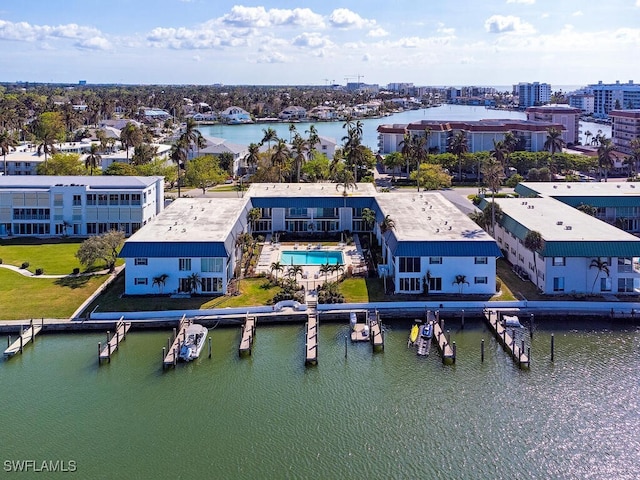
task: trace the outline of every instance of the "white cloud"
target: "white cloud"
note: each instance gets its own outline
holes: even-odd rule
[[[368,37],[372,37],[374,38],[388,36],[389,32],[380,27],[378,27],[369,31],[367,34]]]
[[[6,40],[25,41],[33,41],[47,39],[69,39],[88,40],[94,37],[101,36],[101,32],[94,28],[80,26],[76,24],[69,24],[56,26],[42,25],[32,25],[26,22],[20,22],[16,23],[2,20],[0,20],[0,39]]]
[[[365,28],[374,28],[376,21],[365,19],[358,14],[348,9],[342,8],[334,10],[329,17],[329,21],[332,26],[339,28],[354,28],[358,29]]]
[[[370,54],[367,53],[362,56],[362,61],[365,62],[369,62],[372,58]]]
[[[266,28],[279,25],[288,25],[319,28],[324,26],[324,22],[322,16],[307,8],[283,9],[271,9],[267,11],[264,7],[247,7],[240,5],[232,7],[231,12],[222,16],[220,20],[224,24],[231,25],[237,27]]]
[[[112,48],[111,44],[108,40],[103,37],[94,37],[77,42],[75,45],[80,48],[90,50],[109,50]]]
[[[640,0],[636,0],[636,7],[640,7]]]
[[[535,4],[535,0],[507,0],[506,3],[508,4],[512,3],[521,4]]]
[[[449,36],[453,36],[455,33],[455,29],[446,27],[444,23],[438,23],[437,28],[437,32],[444,35]]]
[[[258,63],[286,63],[289,61],[287,57],[282,54],[278,52],[272,52],[268,54],[260,57],[255,61]]]
[[[535,33],[535,29],[531,24],[522,21],[519,17],[511,16],[493,15],[485,21],[485,28],[488,33],[503,33],[526,34],[530,34]]]
[[[317,33],[303,33],[293,39],[292,44],[296,46],[314,48],[322,48],[327,47],[332,45],[332,42],[328,38],[324,37]]]
[[[579,10],[577,11],[571,14],[575,17],[582,16],[585,14],[581,11]]]

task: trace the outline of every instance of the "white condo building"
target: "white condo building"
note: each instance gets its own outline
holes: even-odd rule
[[[0,236],[85,236],[102,233],[112,230],[121,230],[127,235],[131,235],[158,215],[164,208],[164,177],[83,176],[0,176]]]

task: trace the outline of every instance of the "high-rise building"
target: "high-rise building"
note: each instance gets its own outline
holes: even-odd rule
[[[609,115],[612,120],[612,140],[617,151],[627,154],[632,154],[631,142],[636,139],[640,139],[640,108],[633,110],[614,110],[610,111]]]
[[[631,79],[628,83],[622,84],[618,81],[614,84],[605,84],[601,81],[596,84],[587,86],[593,91],[594,97],[594,116],[602,118],[607,118],[610,111],[614,110],[633,109],[640,109],[640,84],[634,84]]]
[[[545,104],[549,102],[551,98],[551,85],[546,83],[532,82],[534,83],[520,83],[514,87],[514,92],[518,95],[519,101],[519,107],[524,108],[532,106],[537,106]]]

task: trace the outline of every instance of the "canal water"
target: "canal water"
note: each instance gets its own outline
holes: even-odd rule
[[[525,112],[489,109],[482,106],[442,105],[437,107],[407,111],[380,118],[363,119],[363,144],[371,148],[375,153],[378,149],[377,127],[382,124],[403,124],[415,122],[422,120],[470,120],[493,119],[526,119]],[[292,134],[289,130],[290,123],[258,123],[239,125],[199,125],[198,128],[203,135],[222,138],[234,143],[245,145],[252,143],[259,143],[262,139],[267,128],[273,128],[277,133],[278,137],[288,141]],[[335,139],[339,146],[343,144],[342,138],[346,136],[345,122],[323,122],[313,123],[319,135]],[[611,127],[607,125],[581,122],[581,142],[585,144],[584,132],[589,131],[594,135],[600,132],[609,138],[611,137]],[[308,139],[308,131],[312,123],[302,122],[294,124],[298,133]]]
[[[410,322],[386,320],[386,351],[374,354],[368,344],[348,344],[345,359],[346,324],[321,324],[319,335],[319,366],[305,369],[303,325],[258,326],[253,357],[238,359],[239,328],[212,328],[212,359],[205,352],[197,361],[162,371],[161,352],[169,331],[132,331],[108,365],[97,366],[97,343],[105,338],[98,334],[44,334],[21,355],[0,362],[0,422],[2,426],[2,461],[6,473],[8,462],[24,460],[75,462],[77,478],[356,479],[549,479],[637,479],[640,456],[640,330],[635,326],[555,324],[555,363],[550,361],[550,326],[538,325],[532,343],[532,370],[518,370],[479,320],[468,320],[462,332],[452,319],[447,322],[459,353],[456,365],[443,366],[434,346],[428,358],[419,358],[406,345]],[[481,339],[486,344],[484,364],[480,360]],[[36,476],[49,479],[63,474]]]

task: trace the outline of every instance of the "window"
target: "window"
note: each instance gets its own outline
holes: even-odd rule
[[[400,257],[399,262],[399,272],[412,272],[410,273],[420,272],[421,266],[420,257]]]
[[[113,206],[115,206],[119,205],[119,195],[117,194],[110,194],[109,197],[109,204]]]
[[[135,278],[134,280],[134,284],[137,285],[147,285],[148,283],[148,279],[146,278]]]
[[[179,278],[179,286],[178,291],[181,292],[191,292],[191,283],[189,278]]]
[[[131,194],[131,205],[139,205],[141,204],[140,199],[140,194]]]
[[[135,233],[137,231],[141,228],[141,224],[138,222],[133,222],[131,225],[131,233]]]
[[[129,205],[130,202],[130,198],[129,194],[120,194],[120,205]]]
[[[632,264],[633,266],[632,258],[619,257],[618,260],[618,272],[621,273],[628,273],[632,272]]]
[[[630,293],[634,292],[634,279],[632,278],[618,278],[618,292],[623,293]]]
[[[412,277],[414,278],[400,278],[400,291],[407,291],[418,292],[422,291],[422,283],[421,278]]]
[[[97,233],[97,224],[95,223],[87,223],[87,234],[92,235]]]
[[[522,255],[518,255],[519,262],[524,263],[524,256]]]
[[[144,266],[148,265],[148,259],[146,258],[135,258],[134,263],[134,265],[139,266]]]
[[[201,272],[223,272],[223,258],[201,258]]]
[[[442,278],[438,277],[433,277],[429,279],[429,291],[441,291],[442,289]]]
[[[565,287],[565,281],[564,277],[554,277],[553,280],[553,291],[556,292],[560,292],[564,291]]]
[[[98,205],[107,205],[108,199],[107,195],[105,194],[99,194],[97,195],[98,201]]]
[[[565,266],[565,257],[553,257],[552,264],[554,266]]]
[[[73,206],[82,206],[81,195],[73,195]]]
[[[179,270],[182,271],[191,271],[191,259],[189,258],[180,258],[179,261]]]
[[[604,292],[608,292],[612,290],[612,283],[610,278],[601,278],[600,281],[600,291]]]
[[[87,197],[87,205],[91,206],[95,206],[96,204],[96,195],[94,194],[87,194],[86,199]]]
[[[204,277],[200,280],[202,281],[201,288],[201,292],[222,292],[222,278],[216,278]]]
[[[477,264],[487,264],[488,262],[488,258],[486,257],[475,257],[475,259],[474,263]]]
[[[487,284],[488,282],[488,277],[484,276],[485,277],[474,277],[474,284]]]
[[[442,257],[429,257],[429,263],[432,264],[442,264]]]

